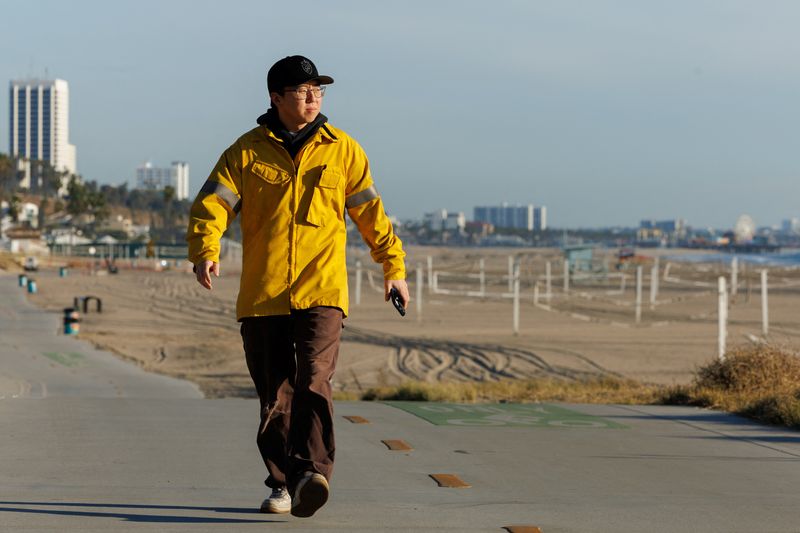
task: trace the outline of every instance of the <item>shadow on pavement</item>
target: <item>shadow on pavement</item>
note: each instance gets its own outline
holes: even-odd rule
[[[640,460],[652,461],[657,460],[676,461],[680,460],[691,461],[700,461],[704,462],[713,461],[726,461],[739,462],[743,461],[766,462],[799,462],[800,458],[792,457],[762,457],[740,456],[722,456],[700,455],[682,455],[660,454],[629,454],[625,455],[595,455],[589,457],[601,459]]]
[[[265,523],[284,522],[286,520],[250,519],[194,516],[143,514],[81,510],[42,509],[18,507],[17,506],[79,507],[133,509],[207,511],[225,513],[260,514],[258,510],[249,508],[156,505],[124,504],[92,503],[58,502],[12,501],[0,501],[0,512],[39,514],[59,516],[93,517],[98,518],[115,518],[131,522],[152,523],[193,523],[197,524],[256,523]]]
[[[700,436],[692,437],[690,438],[707,439],[715,439],[720,440],[731,439],[751,441],[759,442],[772,443],[795,444],[800,444],[800,436],[794,437],[795,436],[775,435],[749,435],[740,437],[736,436],[731,437],[727,436]],[[778,429],[783,430],[783,427]],[[790,431],[788,428],[786,431]]]
[[[774,426],[745,417],[736,413],[700,411],[695,413],[679,413],[671,414],[640,410],[626,405],[617,405],[615,407],[635,413],[630,415],[620,414],[606,414],[603,418],[614,419],[630,419],[651,420],[655,419],[687,424],[696,423],[711,423],[720,425],[753,428],[758,428],[789,433],[797,433],[797,437],[785,437],[792,443],[792,438],[797,439],[793,442],[800,442],[800,432],[792,428],[781,426]]]

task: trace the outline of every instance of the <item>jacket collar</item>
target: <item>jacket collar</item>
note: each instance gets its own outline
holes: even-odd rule
[[[277,142],[283,143],[282,138],[274,131],[281,125],[276,122],[277,116],[272,107],[265,113],[257,118],[257,123],[262,127],[265,132],[267,137],[272,139]],[[333,142],[338,142],[338,137],[334,134],[330,125],[328,124],[326,116],[320,113],[315,121],[319,120],[321,123],[315,132],[313,138],[314,141],[319,142],[323,139]]]
[[[318,131],[317,134],[326,139],[332,142],[338,142],[339,140],[337,136],[333,133],[332,128],[329,123],[325,122],[321,126]]]

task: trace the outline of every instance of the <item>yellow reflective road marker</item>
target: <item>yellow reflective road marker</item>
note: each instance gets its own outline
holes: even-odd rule
[[[382,440],[381,442],[386,445],[389,450],[394,451],[412,451],[413,449],[408,443],[403,440]]]
[[[435,480],[440,487],[453,488],[469,488],[472,486],[462,480],[457,476],[453,474],[430,474],[429,476]]]
[[[360,416],[345,416],[342,418],[344,418],[351,422],[351,423],[360,424],[369,424],[370,422],[366,419]]]

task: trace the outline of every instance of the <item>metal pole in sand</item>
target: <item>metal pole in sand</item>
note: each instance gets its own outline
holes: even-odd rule
[[[636,291],[635,314],[635,322],[640,324],[641,320],[642,294],[642,271],[643,269],[641,265],[637,266],[636,275]]]
[[[723,275],[718,278],[718,293],[719,301],[718,306],[719,328],[718,349],[719,347],[718,356],[721,361],[725,360],[727,332],[728,298],[726,283],[726,279]]]
[[[534,284],[533,299],[534,306],[538,306],[539,304],[539,283],[537,280]]]
[[[479,262],[479,268],[480,292],[482,296],[485,296],[486,290],[485,267],[485,259],[481,258]]]
[[[768,306],[768,277],[767,270],[763,269],[761,272],[761,289],[762,311],[762,333],[765,338],[768,334],[769,325]]]
[[[738,258],[734,257],[731,261],[731,296],[735,298],[738,292]]]
[[[361,300],[361,296],[362,274],[362,265],[360,260],[356,260],[356,277],[355,300],[355,304],[360,306]]]
[[[655,294],[653,297],[653,305],[655,305],[658,298],[658,292],[660,288],[658,278],[658,274],[661,269],[661,258],[656,256],[656,264],[652,267],[655,268],[655,276],[653,276],[653,282],[656,285]]]
[[[520,265],[518,261],[514,261],[512,266],[513,288],[513,329],[514,335],[519,335],[519,310],[520,288]]]
[[[655,307],[657,297],[658,287],[658,273],[657,266],[653,266],[651,269],[650,278],[650,308],[652,311]]]
[[[428,281],[428,285],[429,291],[432,290],[433,286],[433,259],[431,255],[427,256],[427,267]]]
[[[569,260],[565,258],[564,263],[564,280],[563,289],[565,294],[569,292]]]
[[[509,292],[513,292],[514,272],[515,262],[514,257],[510,255],[508,258],[508,288]]]
[[[422,322],[422,305],[423,283],[424,278],[423,267],[422,263],[417,263],[416,284],[416,308],[417,322]]]
[[[545,266],[546,278],[546,292],[545,297],[549,306],[551,302],[552,295],[551,272],[551,262],[547,261]]]

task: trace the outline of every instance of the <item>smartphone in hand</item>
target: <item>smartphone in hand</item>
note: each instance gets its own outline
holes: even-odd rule
[[[391,288],[389,293],[391,302],[397,310],[401,316],[405,316],[406,311],[402,303],[399,292],[395,288]]]

